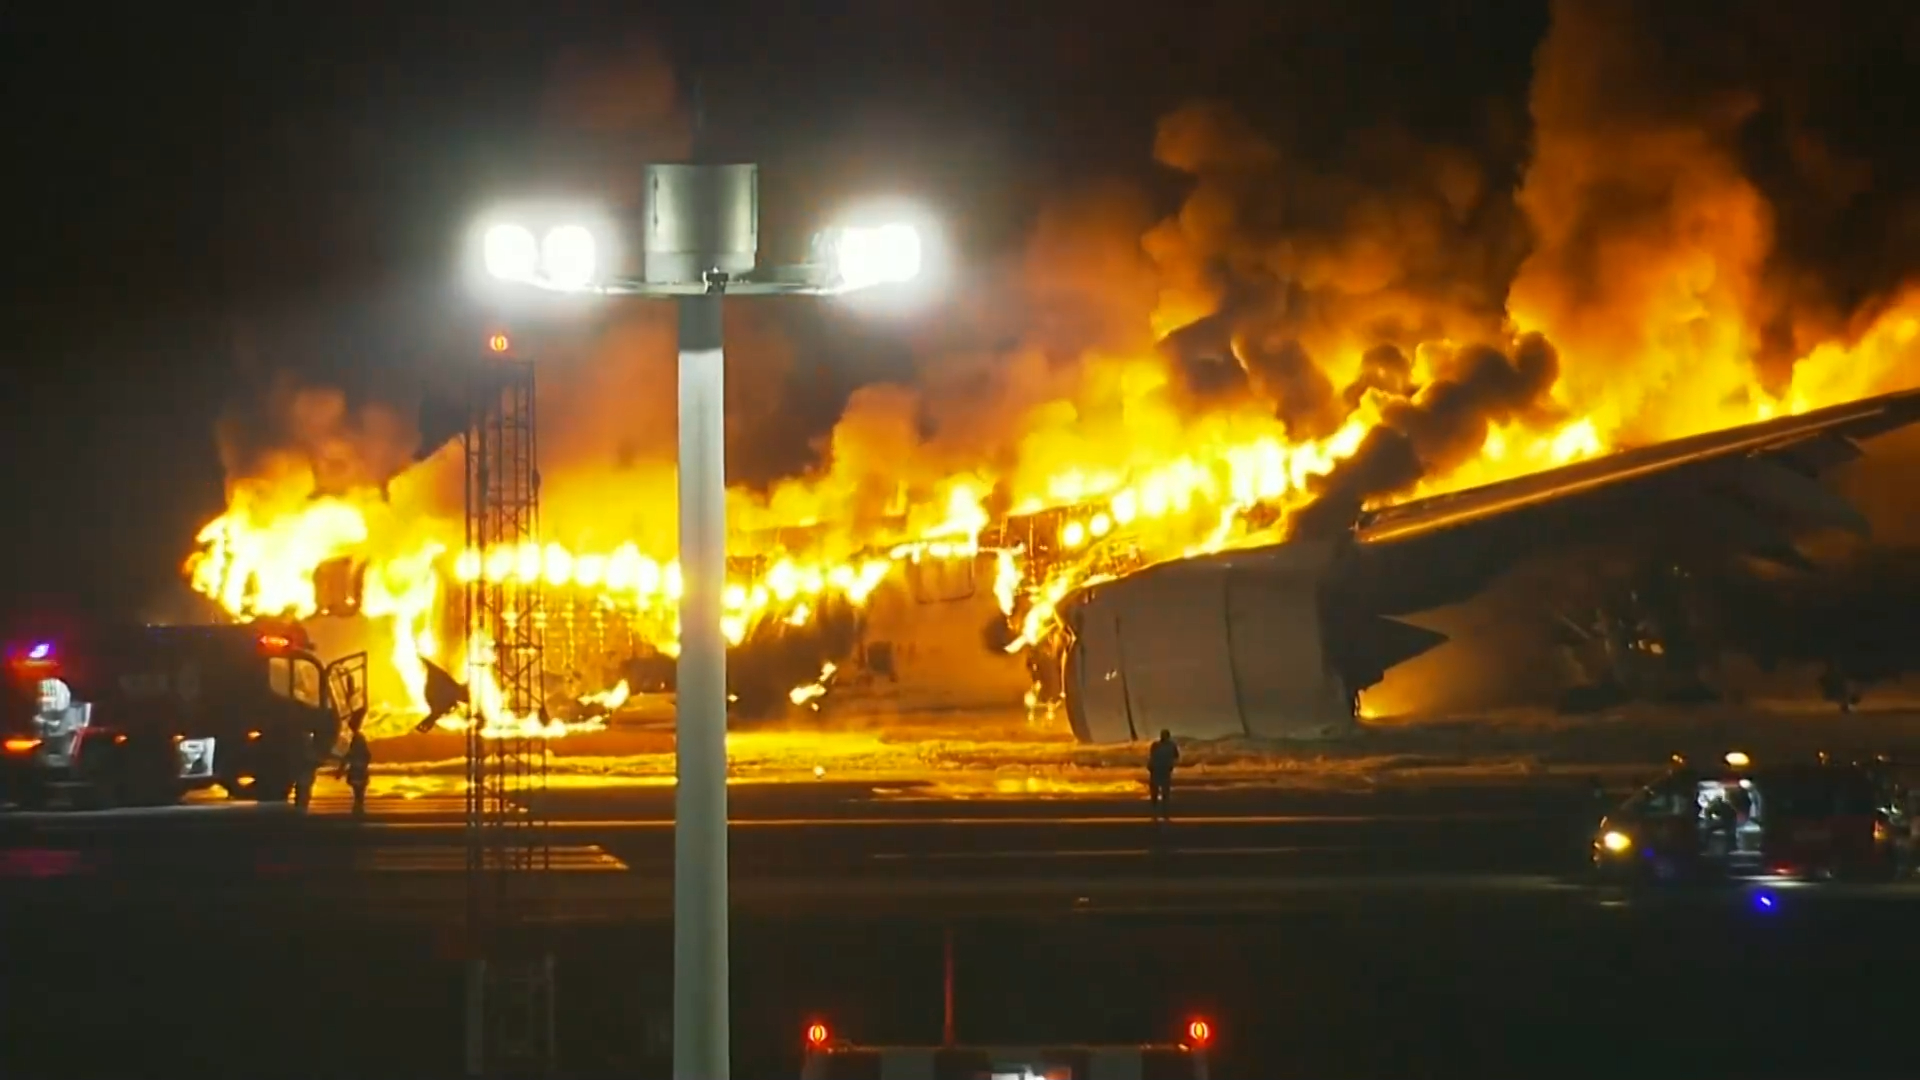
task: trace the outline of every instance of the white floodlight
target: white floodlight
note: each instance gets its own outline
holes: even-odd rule
[[[911,224],[890,223],[877,226],[848,226],[829,230],[827,237],[832,253],[832,263],[837,289],[851,291],[880,285],[905,283],[919,276],[922,268],[923,252],[919,231]]]
[[[540,254],[538,245],[532,232],[521,225],[504,223],[490,226],[485,232],[483,242],[483,258],[485,270],[493,277],[505,281],[525,282],[533,279],[539,268]]]
[[[541,271],[549,286],[561,290],[577,290],[592,284],[599,269],[595,237],[589,228],[576,224],[567,224],[548,229],[541,243],[539,259]]]

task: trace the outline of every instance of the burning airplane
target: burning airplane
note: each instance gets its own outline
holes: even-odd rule
[[[800,723],[831,709],[878,714],[1014,712],[1105,742],[1168,728],[1191,733],[1304,733],[1348,723],[1356,693],[1444,651],[1427,614],[1486,592],[1507,569],[1624,567],[1618,577],[1673,583],[1732,562],[1791,565],[1802,532],[1858,523],[1814,480],[1912,407],[1885,394],[1920,385],[1920,276],[1890,227],[1886,250],[1824,263],[1774,227],[1783,211],[1747,166],[1750,108],[1771,86],[1691,87],[1721,69],[1665,61],[1688,52],[1611,5],[1562,0],[1536,58],[1527,160],[1479,162],[1466,148],[1358,139],[1352,175],[1325,174],[1217,103],[1177,109],[1155,132],[1153,158],[1190,182],[1178,211],[1156,215],[1145,198],[1096,192],[1047,209],[1026,251],[957,305],[909,385],[865,385],[838,399],[832,429],[788,430],[827,360],[750,311],[728,326],[730,463],[754,478],[729,492],[730,578],[724,606],[736,716]],[[463,551],[459,449],[411,423],[308,386],[274,398],[255,446],[226,444],[229,505],[201,531],[185,571],[192,587],[232,617],[298,616],[323,647],[373,653],[373,697],[402,732],[430,714],[437,672],[463,677],[459,584],[482,578],[543,584],[549,690],[555,715],[629,714],[671,692],[677,633],[671,323],[629,312],[540,376],[542,543],[511,550]],[[1634,584],[1629,599],[1538,597],[1568,652],[1599,656],[1581,680],[1604,683],[1680,637],[1647,631],[1653,589]],[[1783,159],[1830,160],[1805,131]]]
[[[888,715],[1055,710],[1082,742],[1133,741],[1165,728],[1185,737],[1295,737],[1341,731],[1354,721],[1360,694],[1397,665],[1446,641],[1404,618],[1471,599],[1504,573],[1537,559],[1600,559],[1624,551],[1645,564],[1699,566],[1743,557],[1795,563],[1794,536],[1820,527],[1865,531],[1864,519],[1816,477],[1860,455],[1856,443],[1920,419],[1920,392],[1903,392],[1575,462],[1508,480],[1334,517],[1318,507],[1339,506],[1342,485],[1380,445],[1354,427],[1326,445],[1225,454],[1208,469],[1183,462],[1104,495],[991,520],[965,485],[951,487],[945,517],[920,533],[828,563],[795,557],[804,536],[758,537],[772,553],[736,559],[725,603],[736,714],[744,721],[838,708]],[[291,610],[326,628],[387,622],[394,713],[444,715],[428,684],[442,673],[436,643],[458,634],[450,587],[481,576],[545,584],[549,695],[558,716],[604,716],[639,695],[672,693],[677,567],[642,556],[632,544],[601,555],[549,545],[456,554],[429,540],[407,557],[383,562],[336,552],[371,534],[344,501],[309,502],[305,527],[336,529],[337,542],[310,546],[292,584],[235,570],[245,552],[275,549],[269,541],[232,539],[227,518],[209,526],[196,580],[243,616],[292,597]],[[1267,462],[1272,468],[1236,472],[1237,462]]]

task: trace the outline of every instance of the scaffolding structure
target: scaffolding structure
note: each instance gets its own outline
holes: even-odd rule
[[[532,722],[544,725],[543,585],[539,574],[521,574],[516,567],[487,567],[465,589],[467,684],[470,703],[466,745],[467,935],[467,1073],[475,1077],[548,1077],[555,1070],[553,963],[539,930],[551,856],[542,798],[547,782],[548,741]],[[505,334],[488,339],[488,353],[470,375],[466,435],[466,545],[471,552],[539,551],[539,506],[534,363],[513,353]]]

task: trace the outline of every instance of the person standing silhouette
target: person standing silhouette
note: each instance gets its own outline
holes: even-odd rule
[[[372,758],[368,742],[362,730],[362,721],[356,717],[350,724],[350,742],[342,758],[340,774],[346,781],[352,793],[352,815],[357,818],[364,817],[366,795],[369,784]]]
[[[1162,730],[1158,739],[1150,747],[1148,761],[1150,802],[1155,819],[1162,821],[1170,820],[1170,791],[1174,771],[1179,761],[1180,751],[1168,730]]]

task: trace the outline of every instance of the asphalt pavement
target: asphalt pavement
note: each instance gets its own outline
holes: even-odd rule
[[[729,840],[733,906],[742,913],[943,912],[957,916],[1009,913],[1306,909],[1367,903],[1513,900],[1560,905],[1611,902],[1580,878],[1594,806],[1585,789],[1550,783],[1374,793],[1224,790],[1184,792],[1174,819],[1156,823],[1139,800],[930,801],[860,785],[768,785],[736,791]],[[615,787],[548,792],[541,825],[521,830],[505,852],[469,850],[464,798],[446,794],[373,800],[365,817],[353,817],[345,790],[327,785],[304,815],[291,808],[209,799],[167,809],[0,814],[0,895],[21,903],[89,898],[244,909],[309,906],[436,923],[465,903],[469,862],[544,872],[511,874],[513,895],[548,918],[597,921],[664,918],[670,911],[673,838],[671,790]],[[1912,899],[1907,886],[1861,893],[1882,900]]]
[[[942,933],[953,935],[961,1038],[1025,1043],[1148,1039],[1204,1014],[1222,1031],[1214,1076],[1621,1075],[1651,1062],[1692,1075],[1900,1075],[1908,1058],[1901,997],[1884,993],[1919,961],[1906,933],[1920,890],[1912,886],[1738,887],[1635,894],[1587,887],[1574,876],[1590,803],[1565,784],[1374,793],[1191,791],[1164,829],[1129,801],[931,801],[850,786],[736,790],[733,844],[733,1010],[739,1075],[794,1075],[798,1031],[817,1019],[860,1041],[926,1041],[940,1032]],[[357,822],[340,791],[325,788],[309,814],[219,801],[161,810],[0,816],[0,902],[20,925],[56,928],[9,945],[8,974],[23,987],[0,1017],[0,1071],[48,1077],[174,1072],[199,1076],[460,1075],[467,846],[459,797],[380,800]],[[552,793],[549,873],[517,876],[516,890],[559,924],[530,930],[557,961],[561,1055],[568,1076],[664,1077],[672,995],[670,791],[610,789]],[[1649,1001],[1698,1000],[1701,979],[1739,994],[1740,1012],[1714,1019]],[[115,1039],[97,1038],[99,1015],[114,1017]]]

